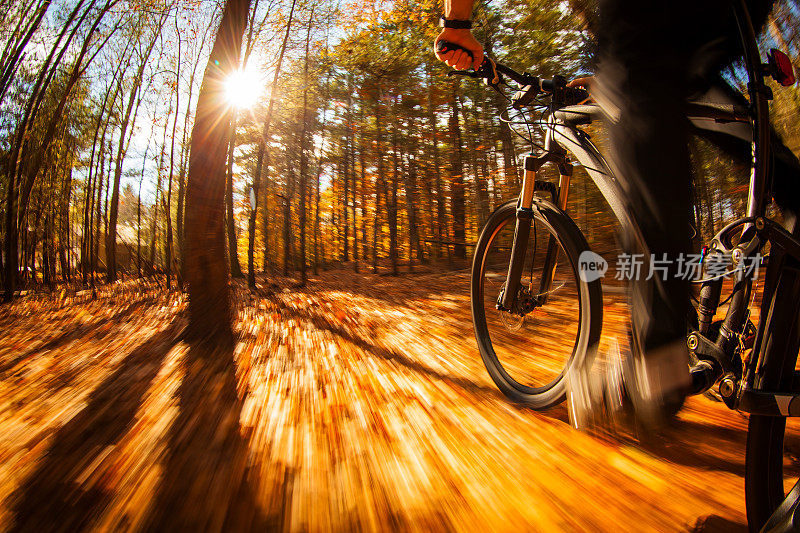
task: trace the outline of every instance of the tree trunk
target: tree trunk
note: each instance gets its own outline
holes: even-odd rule
[[[392,269],[392,275],[396,276],[399,274],[398,261],[398,208],[397,191],[401,173],[402,157],[399,153],[396,120],[395,116],[395,123],[392,129],[392,159],[393,165],[391,189],[391,202],[388,189],[384,189],[387,206],[389,230],[390,236],[390,247],[389,252]]]
[[[404,183],[405,185],[406,208],[409,226],[408,228],[409,236],[409,265],[413,265],[413,255],[416,250],[417,258],[421,263],[423,259],[422,249],[420,244],[417,215],[417,179],[416,142],[412,141],[412,147],[408,159],[408,166]],[[414,131],[413,121],[410,121],[409,131]]]
[[[211,52],[198,99],[195,123],[192,136],[186,196],[186,269],[189,297],[189,326],[187,332],[189,338],[212,338],[219,343],[232,344],[233,340],[227,266],[225,262],[224,241],[224,208],[226,147],[230,141],[229,130],[233,114],[231,109],[219,109],[218,101],[224,93],[225,77],[237,69],[242,40],[251,0],[228,0],[224,7],[219,29]]]
[[[159,200],[161,197],[163,203],[163,195],[162,184],[164,165],[164,161],[166,154],[166,139],[169,123],[169,119],[172,112],[172,106],[170,101],[170,108],[165,120],[163,133],[157,168],[157,174],[156,195],[153,207],[152,227],[151,236],[150,254],[149,261],[151,267],[155,270],[158,226]]]
[[[318,275],[319,271],[319,250],[320,252],[319,244],[320,224],[321,220],[320,213],[320,182],[322,170],[322,163],[318,160],[318,165],[315,183],[314,199],[315,205],[315,214],[313,232],[314,261],[313,266],[314,275]],[[322,135],[324,139],[324,121],[323,123]],[[321,153],[319,159],[321,160]]]
[[[171,203],[173,183],[175,140],[178,117],[180,109],[180,80],[181,58],[181,43],[182,41],[178,25],[178,19],[176,16],[175,21],[175,27],[178,41],[177,48],[177,57],[175,89],[175,115],[173,124],[170,148],[170,164],[168,190],[166,208],[166,279],[167,287],[170,288],[173,256],[173,244]]]
[[[234,109],[231,119],[227,160],[227,174],[225,194],[226,214],[226,222],[230,268],[232,277],[237,278],[244,278],[241,268],[238,257],[238,248],[233,207],[233,163],[236,140],[237,115]]]
[[[456,258],[462,259],[466,258],[465,235],[465,201],[463,171],[463,163],[462,140],[458,114],[457,85],[454,85],[454,93],[451,102],[451,112],[449,120],[449,126],[452,146],[451,151],[451,214],[454,244],[454,254]]]
[[[41,68],[27,103],[22,121],[18,127],[12,147],[8,167],[8,182],[6,199],[5,244],[6,262],[4,266],[6,275],[4,280],[5,286],[4,299],[9,300],[13,297],[14,287],[18,273],[18,234],[17,213],[19,206],[15,204],[17,197],[17,189],[20,176],[20,157],[28,128],[36,114],[46,89],[55,73],[56,69],[81,24],[88,14],[93,4],[89,6],[74,27],[68,38],[67,42],[62,48],[55,60],[54,68],[47,70],[70,23],[78,12],[81,2],[74,8],[61,32],[52,46],[49,54]],[[34,26],[38,27],[41,17],[37,15],[38,19]],[[43,10],[41,16],[45,15]]]
[[[269,158],[269,154],[266,144],[268,139],[276,96],[279,88],[277,84],[279,79],[283,59],[286,50],[292,22],[297,0],[292,0],[292,3],[287,21],[284,37],[276,65],[270,92],[268,107],[264,125],[263,133],[259,145],[259,151],[264,151],[264,173],[265,183],[268,184]],[[265,199],[265,205],[262,219],[264,231],[263,239],[264,245],[264,263],[263,268],[265,272],[268,263],[267,259],[268,241],[269,215],[266,206],[266,196]],[[265,184],[265,190],[269,187]],[[255,217],[252,223],[255,224]]]
[[[188,153],[188,146],[186,141],[186,137],[189,126],[189,119],[191,115],[191,109],[195,75],[202,56],[198,54],[198,58],[194,63],[189,80],[189,89],[182,133],[180,170],[179,174],[177,216],[176,224],[177,228],[178,250],[180,258],[180,265],[181,279],[185,278],[185,263],[184,261],[185,253],[184,215],[185,205],[185,190],[186,160]],[[199,50],[204,49],[206,37],[213,23],[213,16],[211,22],[207,25],[199,42]]]
[[[163,22],[166,17],[162,16],[147,50],[143,56],[133,82],[125,112],[120,128],[120,133],[110,208],[109,223],[109,230],[106,237],[107,279],[109,283],[116,279],[116,244],[119,201],[119,190],[122,172],[122,168],[125,156],[126,134],[134,103],[141,84],[144,71],[150,55],[158,39]]]
[[[377,273],[378,267],[378,246],[379,232],[381,231],[380,216],[380,203],[381,191],[380,180],[377,178],[375,185],[375,192],[376,196],[375,205],[375,215],[373,221],[372,259],[372,272],[373,274]]]
[[[65,182],[63,186],[60,207],[59,222],[60,230],[59,243],[58,248],[59,260],[61,267],[62,281],[71,281],[71,271],[67,251],[70,247],[69,232],[70,227],[69,216],[69,208],[71,200],[72,184],[72,164],[66,171]]]
[[[99,160],[100,168],[97,176],[98,184],[98,190],[95,205],[95,227],[93,243],[93,251],[91,261],[91,282],[93,288],[95,286],[99,255],[100,232],[103,207],[103,186],[105,180],[106,191],[108,187],[108,183],[105,174],[105,162],[106,156],[105,151],[105,133],[101,141],[100,162]]]
[[[432,137],[431,146],[431,150],[433,154],[433,165],[435,178],[435,182],[437,206],[436,219],[437,217],[436,232],[436,258],[440,259],[442,255],[442,242],[445,236],[443,231],[446,227],[445,197],[443,189],[443,181],[441,175],[441,170],[438,145],[438,133],[437,120],[433,98],[433,90],[434,84],[432,78],[432,74],[428,70],[428,119]],[[449,259],[449,246],[447,252]]]
[[[98,116],[94,134],[88,170],[87,187],[85,198],[83,236],[81,250],[81,260],[82,266],[83,282],[87,283],[87,279],[90,263],[90,258],[92,247],[92,223],[94,200],[94,188],[96,188],[97,177],[95,175],[93,180],[93,172],[97,143],[106,108],[110,101],[112,107],[122,85],[120,80],[116,80],[122,69],[123,64],[121,62],[115,71],[110,85],[106,93]],[[107,120],[103,130],[103,137],[104,137],[108,122]],[[112,87],[115,87],[113,94],[111,92]]]
[[[476,214],[477,214],[476,221],[478,228],[482,227],[488,217],[488,196],[485,196],[486,189],[484,181],[479,170],[478,151],[475,135],[479,130],[478,122],[476,116],[474,127],[468,128],[468,116],[466,108],[463,104],[463,97],[459,94],[459,104],[465,127],[467,127],[465,134],[468,148],[468,158],[473,173],[474,195],[473,195]]]
[[[357,205],[357,180],[355,168],[355,126],[352,120],[352,100],[351,96],[352,92],[352,78],[349,82],[350,89],[348,92],[348,117],[350,117],[350,127],[348,131],[349,140],[348,145],[350,153],[349,157],[350,165],[350,173],[352,177],[351,211],[352,225],[352,235],[353,243],[352,252],[354,271],[359,272],[358,240],[357,229],[356,209]]]
[[[505,188],[513,190],[519,189],[520,184],[512,132],[510,126],[507,122],[500,121],[499,125],[503,156],[504,166]],[[493,95],[492,100],[496,112],[498,116],[506,110],[506,103],[500,95]]]
[[[380,219],[380,190],[385,188],[384,161],[383,162],[382,141],[381,106],[380,107],[381,95],[380,85],[377,89],[377,96],[375,104],[376,134],[376,153],[378,172],[378,176],[376,184],[376,196],[375,213],[373,237],[373,258],[372,265],[373,273],[377,273],[378,253],[378,235],[381,228]],[[384,200],[388,208],[388,197]]]
[[[142,161],[143,161],[138,187],[137,202],[137,242],[136,255],[137,273],[139,278],[142,278],[141,259],[141,222],[142,224],[141,215],[141,189],[144,178],[146,161],[150,146],[150,143],[148,142]]]
[[[349,229],[348,220],[350,175],[352,171],[352,166],[350,154],[352,140],[351,136],[352,130],[352,73],[348,75],[347,98],[344,145],[343,162],[344,169],[343,176],[343,192],[344,196],[343,205],[343,222],[342,227],[344,235],[343,240],[343,246],[342,261],[345,262],[349,261]]]
[[[308,97],[309,75],[309,57],[310,37],[313,19],[314,9],[312,8],[308,23],[308,27],[305,46],[304,75],[303,103],[302,116],[302,129],[300,135],[300,192],[299,219],[300,249],[300,256],[301,286],[305,285],[307,281],[306,258],[306,187],[308,178],[307,175],[308,164],[306,152],[306,141],[308,126]]]
[[[366,175],[366,165],[365,161],[367,148],[369,141],[366,131],[366,125],[364,113],[364,101],[362,100],[359,106],[360,123],[362,127],[359,137],[359,157],[361,192],[360,198],[361,204],[361,218],[362,222],[361,227],[361,257],[364,262],[368,261],[367,248],[367,234],[366,211],[367,207],[366,198],[366,190],[367,186]]]
[[[67,101],[72,89],[86,69],[102,47],[118,28],[119,22],[84,65],[83,60],[88,51],[91,38],[85,41],[76,59],[65,88],[43,135],[41,145],[36,148],[40,153],[44,153],[48,148],[54,137]],[[45,158],[37,158],[31,168],[26,170],[26,179],[21,184],[18,211],[18,218],[20,221],[24,217],[30,195],[36,178],[45,162]],[[120,0],[109,0],[99,14],[90,30],[90,34],[96,31],[106,12]],[[21,157],[11,161],[11,172],[20,177],[21,169]]]
[[[290,197],[284,196],[280,196],[283,200],[283,243],[284,247],[283,254],[283,276],[289,276],[289,266],[291,262],[291,246],[290,242],[291,236],[291,210]]]
[[[268,163],[267,142],[270,132],[277,86],[286,49],[294,12],[297,0],[293,0],[289,15],[270,90],[270,96],[262,134],[258,147],[256,168],[253,179],[253,186],[255,197],[255,205],[251,207],[251,211],[248,222],[248,284],[251,288],[255,288],[255,276],[254,253],[256,225],[261,177],[262,173],[268,172]],[[268,218],[267,207],[265,198],[263,223],[264,259],[263,269],[266,270],[268,249]]]
[[[39,27],[51,3],[51,0],[45,0],[37,5],[33,10],[34,12],[33,19],[17,41],[12,47],[9,54],[4,54],[2,68],[0,71],[0,102],[3,99],[10,84],[12,77],[21,61],[24,51],[28,45],[33,35]],[[73,15],[78,10],[82,2],[81,2],[74,8]],[[72,16],[66,21],[65,28],[72,20]],[[19,28],[24,20],[20,20]]]
[[[314,196],[315,208],[313,235],[314,258],[313,269],[314,275],[318,275],[319,271],[319,254],[320,250],[319,243],[320,226],[321,222],[320,211],[320,181],[323,168],[322,159],[327,119],[328,102],[330,95],[329,85],[330,81],[330,71],[326,79],[324,100],[323,119],[320,134],[321,138],[319,154],[317,158],[317,167]],[[326,56],[327,54],[327,44],[326,46]]]

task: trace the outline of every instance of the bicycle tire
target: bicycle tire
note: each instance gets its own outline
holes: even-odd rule
[[[586,239],[569,216],[550,202],[535,197],[533,205],[534,224],[544,228],[556,241],[568,261],[561,263],[566,275],[574,275],[575,291],[579,298],[577,330],[572,351],[558,374],[546,384],[534,387],[521,383],[513,377],[496,353],[487,319],[485,301],[491,302],[494,295],[485,290],[487,271],[487,259],[491,246],[503,228],[510,227],[512,231],[516,220],[516,201],[510,201],[500,206],[491,214],[478,239],[473,260],[471,279],[471,306],[475,336],[483,362],[491,378],[504,395],[516,402],[535,409],[544,409],[562,402],[566,396],[566,386],[565,373],[573,364],[590,365],[600,338],[602,323],[602,293],[600,279],[589,282],[582,280],[578,273],[578,261],[581,253],[589,249]]]
[[[782,417],[750,415],[748,423],[745,469],[745,498],[749,531],[758,532],[785,498],[784,477],[784,439],[786,419]],[[784,391],[791,389],[797,358],[797,351],[791,347],[789,353],[794,354],[781,361],[765,361],[763,370],[756,383],[756,387],[761,390]],[[774,292],[771,308],[783,308],[774,301],[779,297],[790,298],[800,290],[800,275],[795,271],[788,275],[785,270]],[[792,321],[791,312],[785,312],[779,319],[779,324],[770,327],[777,337],[788,337],[793,333],[785,328],[786,323]],[[793,321],[797,321],[797,311],[795,307]],[[763,342],[771,342],[768,334]]]

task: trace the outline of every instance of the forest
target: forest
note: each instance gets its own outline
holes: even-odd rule
[[[745,531],[741,483],[746,423],[704,397],[691,400],[672,436],[679,445],[594,440],[571,429],[564,407],[541,413],[513,405],[497,391],[482,365],[472,334],[468,272],[478,234],[495,208],[520,194],[522,157],[543,140],[527,132],[522,115],[509,113],[507,100],[477,80],[452,76],[432,51],[442,7],[440,0],[0,0],[0,213],[0,528],[15,531],[83,530],[338,531],[367,530],[568,530]],[[594,73],[596,4],[588,0],[475,0],[475,32],[489,56],[544,78],[588,76]],[[696,234],[705,241],[745,210],[749,168],[698,137],[692,140]],[[617,221],[587,172],[576,166],[567,209],[593,249],[603,254],[617,248]],[[778,0],[758,40],[762,51],[781,49],[800,73],[800,1]],[[800,157],[800,86],[780,87],[770,79],[773,127],[789,150]],[[604,304],[603,344],[624,331],[626,303],[613,289]],[[738,62],[722,73],[729,85],[744,91],[747,77]],[[613,503],[576,501],[573,495],[589,490]],[[599,147],[606,144],[602,124],[585,127]],[[557,326],[543,341],[562,342]],[[559,178],[548,166],[537,179]]]
[[[256,273],[296,274],[303,283],[309,273],[347,262],[356,272],[388,269],[394,276],[424,262],[464,261],[491,209],[518,192],[518,157],[531,148],[506,120],[504,99],[479,83],[444,76],[447,68],[430,52],[440,8],[436,1],[356,3],[258,0],[249,11],[237,70],[227,78],[223,106],[230,106],[224,217],[229,274],[256,286]],[[222,10],[215,2],[42,2],[8,2],[0,83],[3,217],[3,278],[6,300],[24,288],[79,282],[86,285],[160,273],[180,287],[185,253],[186,189],[190,142],[200,87]],[[489,54],[544,77],[560,74],[568,78],[592,70],[592,36],[586,27],[591,8],[561,3],[508,1],[478,3],[479,34]],[[710,169],[697,179],[698,213],[707,214],[698,224],[712,233],[733,210],[746,176],[707,149],[698,149],[700,165]],[[769,20],[762,46],[783,46],[797,62],[797,3],[780,2]],[[799,93],[793,86],[778,93],[775,115],[786,143],[797,152],[800,140],[795,127]],[[602,200],[588,183],[573,196],[579,226],[611,234],[610,222],[586,224],[586,217],[603,213]],[[731,69],[732,84],[745,82]]]

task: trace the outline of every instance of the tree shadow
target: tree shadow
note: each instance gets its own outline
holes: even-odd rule
[[[320,290],[339,290],[363,297],[382,301],[391,305],[406,305],[410,300],[436,298],[444,294],[454,293],[469,295],[469,272],[463,269],[432,272],[428,271],[414,272],[401,272],[399,276],[393,276],[389,274],[372,274],[371,269],[363,270],[357,274],[346,270],[330,271],[320,276],[310,278],[305,287],[293,287],[294,278],[275,278],[268,285],[270,290],[279,292],[286,288],[295,293],[313,293]]]
[[[64,331],[59,334],[52,336],[42,344],[4,362],[0,363],[0,379],[5,379],[8,372],[16,366],[36,354],[50,350],[57,349],[76,339],[80,339],[86,342],[100,338],[107,334],[107,330],[103,329],[107,324],[121,322],[125,319],[139,310],[144,306],[154,304],[156,297],[148,296],[127,305],[111,315],[86,323],[77,321]]]
[[[439,380],[473,393],[506,399],[497,389],[485,386],[466,378],[453,376],[431,368],[394,349],[382,347],[352,332],[345,327],[332,321],[325,313],[283,306],[279,309],[282,315],[287,316],[311,323],[317,329],[326,331],[339,337],[372,355],[385,360],[390,360],[413,371],[427,376],[433,379]]]
[[[744,448],[747,432],[694,421],[678,419],[667,429],[660,433],[653,434],[646,432],[640,433],[638,438],[632,440],[627,437],[620,438],[620,442],[626,442],[667,461],[696,469],[727,472],[743,478],[745,473],[744,458]],[[730,460],[721,456],[716,450],[735,450],[742,450],[737,456],[742,460]]]
[[[708,516],[699,517],[693,526],[687,528],[687,532],[694,533],[747,533],[749,530],[746,524],[732,521],[716,515],[706,515]]]
[[[87,405],[55,433],[52,444],[37,468],[12,496],[14,521],[10,531],[72,531],[85,528],[108,503],[113,495],[98,486],[80,487],[74,478],[102,456],[107,447],[115,445],[134,425],[136,415],[152,382],[158,373],[167,354],[177,342],[184,323],[176,320],[166,330],[154,335],[136,348],[124,359],[119,368],[103,381],[89,396]]]
[[[310,309],[291,308],[284,305],[279,305],[280,311],[282,315],[308,322],[318,329],[326,331],[337,336],[363,350],[366,354],[395,363],[430,379],[443,382],[452,387],[458,388],[481,397],[490,397],[503,402],[521,412],[528,412],[535,411],[540,416],[570,424],[567,408],[564,402],[545,410],[535,410],[520,403],[515,402],[504,395],[497,388],[483,385],[468,378],[456,376],[434,369],[394,349],[380,346],[343,326],[331,320],[327,314]],[[281,300],[274,300],[280,304]]]
[[[206,343],[192,343],[184,356],[185,374],[178,391],[179,411],[167,434],[168,450],[163,458],[164,468],[148,514],[142,522],[146,531],[223,531],[262,531],[282,528],[285,517],[281,511],[267,518],[259,508],[247,475],[248,443],[238,427],[243,403],[238,397],[232,346],[222,347]],[[89,528],[118,494],[104,489],[102,483],[80,483],[76,478],[128,433],[136,423],[136,416],[169,351],[178,343],[185,321],[177,319],[164,331],[153,336],[132,351],[117,370],[90,394],[86,407],[56,432],[51,446],[34,472],[12,496],[14,520],[10,532],[73,531]],[[286,471],[282,490],[290,494],[292,471]]]
[[[265,516],[257,504],[255,494],[248,475],[248,439],[241,433],[239,423],[243,402],[237,393],[233,346],[221,346],[210,343],[197,342],[190,345],[185,357],[185,375],[179,389],[179,412],[170,429],[162,479],[144,528],[150,531],[267,531],[282,527],[283,515]]]

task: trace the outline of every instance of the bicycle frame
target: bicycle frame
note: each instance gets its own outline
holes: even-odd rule
[[[702,393],[718,381],[721,395],[729,407],[754,414],[780,416],[800,416],[800,395],[791,391],[762,391],[757,389],[757,379],[766,363],[780,364],[800,346],[800,327],[792,327],[785,344],[764,342],[765,337],[785,310],[772,308],[777,280],[786,267],[785,258],[791,258],[800,264],[800,240],[764,216],[770,196],[769,163],[771,155],[768,99],[772,96],[764,81],[764,72],[752,22],[743,0],[734,3],[735,15],[744,49],[745,66],[748,77],[749,108],[711,103],[691,103],[688,107],[689,118],[711,120],[717,123],[750,123],[753,147],[746,216],[728,225],[715,236],[711,245],[716,252],[729,253],[735,262],[753,261],[768,242],[772,245],[766,274],[760,318],[751,356],[743,366],[734,358],[748,325],[749,307],[754,275],[738,270],[725,318],[716,333],[712,332],[712,320],[719,304],[722,288],[722,279],[705,281],[700,290],[699,327],[686,338],[690,349],[704,364],[693,369],[704,378],[696,380],[695,393]],[[590,122],[597,109],[590,106],[573,106],[552,111],[547,123],[544,151],[538,156],[532,153],[525,156],[523,184],[518,202],[516,228],[506,285],[497,302],[498,309],[512,312],[518,292],[532,218],[531,204],[536,185],[536,172],[546,163],[556,163],[560,176],[557,191],[557,204],[562,210],[566,209],[572,166],[566,155],[568,149],[588,174],[608,203],[616,218],[633,237],[633,245],[641,250],[647,250],[625,205],[625,194],[609,165],[589,138],[578,126]],[[548,247],[539,294],[548,294],[557,260],[552,241]],[[796,310],[788,319],[790,325],[800,312]],[[734,246],[730,241],[740,235],[740,242]],[[779,302],[779,306],[788,305],[788,300]]]

